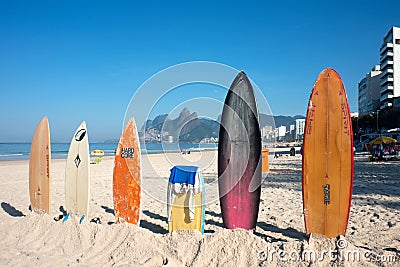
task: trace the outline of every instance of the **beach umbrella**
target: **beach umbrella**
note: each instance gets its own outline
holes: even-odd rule
[[[104,151],[102,150],[93,150],[92,152],[91,150],[91,155],[98,156],[104,156]]]
[[[370,142],[369,141],[369,145],[379,145],[383,143],[386,144],[396,143],[397,141],[398,140],[388,137],[384,136],[380,136],[382,137],[379,137],[375,139]]]
[[[104,151],[102,150],[93,150],[92,152],[91,150],[91,155],[95,156],[96,157],[94,161],[92,163],[96,164],[100,162],[101,161],[103,156],[104,156]]]

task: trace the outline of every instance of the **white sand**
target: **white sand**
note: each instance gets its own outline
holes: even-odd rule
[[[355,180],[350,220],[346,239],[337,245],[336,239],[326,239],[322,237],[312,237],[308,240],[305,236],[302,212],[301,181],[301,157],[284,156],[271,160],[271,170],[263,184],[261,202],[256,232],[241,230],[227,230],[223,228],[218,198],[216,152],[184,154],[151,155],[143,160],[143,194],[141,226],[114,223],[112,193],[113,158],[105,158],[99,165],[91,165],[91,180],[90,217],[81,224],[73,217],[65,223],[53,219],[61,216],[60,206],[64,205],[64,194],[65,160],[53,160],[53,174],[51,215],[39,215],[29,211],[28,175],[29,169],[28,161],[0,161],[0,266],[113,266],[288,266],[327,266],[400,266],[400,162],[380,163],[368,163],[366,154],[355,157]],[[195,231],[167,233],[166,210],[165,200],[169,169],[175,164],[191,164],[200,166],[207,183],[207,199],[205,236]],[[321,253],[337,250],[341,251],[342,259],[326,253],[323,260],[317,260]],[[355,253],[360,259],[342,260],[348,253]],[[303,253],[304,261],[294,260]],[[89,222],[97,217],[101,223]],[[312,259],[311,253],[315,253],[316,259]],[[392,262],[395,256],[398,262]],[[281,251],[279,255],[275,251]]]

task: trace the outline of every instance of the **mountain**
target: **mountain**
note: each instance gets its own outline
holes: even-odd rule
[[[167,114],[162,114],[164,115],[159,115],[156,117],[155,118],[152,122],[152,126],[160,130],[163,126],[164,122],[167,120],[168,116]]]
[[[166,114],[157,115],[153,120],[147,120],[142,127],[140,137],[146,141],[152,142],[169,141],[171,137],[174,142],[179,140],[180,142],[195,143],[200,142],[202,139],[211,137],[218,138],[219,134],[219,131],[221,115],[219,115],[217,120],[203,118],[199,118],[196,112],[191,113],[188,108],[184,108],[176,118],[172,119]],[[295,124],[295,119],[305,118],[304,116],[298,115],[293,117],[289,116],[274,116],[263,114],[259,114],[261,128],[270,125],[274,125],[274,121],[276,127],[283,125],[289,128],[289,126]]]
[[[178,117],[174,119],[169,118],[167,114],[158,115],[154,120],[147,120],[142,127],[142,132],[139,136],[146,141],[153,142],[168,141],[171,136],[172,140],[184,142],[200,142],[203,138],[210,137],[218,137],[219,131],[219,123],[209,119],[199,118],[196,112],[191,113],[188,108],[184,108],[180,113]]]
[[[179,140],[184,142],[188,142],[199,143],[202,139],[207,138],[214,137],[214,138],[218,137],[219,133],[219,123],[215,121],[207,119],[202,118],[197,120],[201,123],[200,124],[185,133],[184,133],[179,136]]]
[[[291,126],[289,125],[295,125],[295,119],[293,117],[289,116],[274,116],[275,124],[276,127],[285,126],[288,128]]]
[[[274,121],[274,117],[270,115],[260,113],[259,116],[260,129],[261,128],[262,128],[268,125],[273,125]]]
[[[290,125],[295,125],[296,123],[296,119],[305,119],[305,117],[301,115],[289,116],[285,116],[281,115],[273,116],[264,114],[260,113],[262,114],[259,114],[260,122],[260,128],[264,127],[268,125],[274,125],[275,123],[275,127],[284,126],[288,127],[289,129]]]
[[[217,134],[218,134],[220,126],[220,124],[218,120],[216,121],[211,119],[201,118],[199,119],[202,124],[207,126],[210,127],[211,131],[213,132],[217,132]]]
[[[302,115],[296,115],[293,117],[296,121],[296,119],[305,119],[306,117]]]

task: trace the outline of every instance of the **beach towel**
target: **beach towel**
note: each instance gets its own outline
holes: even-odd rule
[[[189,217],[190,221],[193,221],[195,216],[195,204],[194,195],[202,192],[202,184],[200,178],[200,174],[197,166],[174,166],[171,170],[168,187],[167,202],[167,212],[168,222],[170,222],[171,216],[172,205],[176,196],[183,195],[189,193],[188,195],[189,199],[188,203],[189,213]]]

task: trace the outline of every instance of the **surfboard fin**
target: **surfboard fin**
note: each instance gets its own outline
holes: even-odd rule
[[[84,216],[83,214],[79,222],[81,224],[85,218],[85,214]]]
[[[69,211],[65,216],[63,220],[63,222],[66,222],[68,220],[70,213]]]

